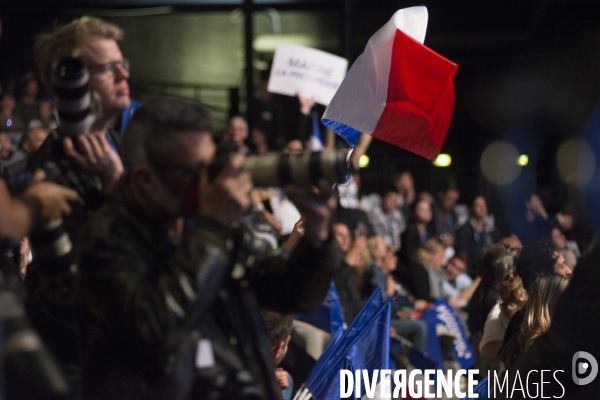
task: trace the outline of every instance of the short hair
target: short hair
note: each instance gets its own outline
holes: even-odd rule
[[[148,101],[135,111],[127,127],[123,140],[124,163],[129,167],[138,163],[164,160],[177,155],[178,151],[171,140],[173,133],[195,133],[202,132],[212,134],[215,129],[208,109],[198,102],[169,96],[159,96]]]
[[[469,265],[468,260],[469,262],[469,258],[467,252],[463,251],[458,251],[448,260],[457,259],[464,263],[467,267]]]
[[[554,270],[554,265],[558,257],[558,250],[554,244],[548,239],[542,239],[525,246],[515,260],[515,267],[518,273],[522,278],[525,289],[528,290],[535,277],[553,274]]]
[[[443,192],[445,193],[449,191],[458,191],[458,187],[456,181],[453,179],[446,179],[440,186],[438,192]]]
[[[380,194],[381,198],[385,197],[387,194],[392,193],[398,194],[398,190],[394,186],[390,185],[386,185],[381,189]]]
[[[101,38],[106,39],[121,40],[123,36],[123,30],[116,25],[95,17],[83,16],[74,20],[67,24],[57,27],[51,32],[42,33],[35,38],[34,45],[34,53],[41,80],[46,86],[50,92],[52,92],[51,83],[52,64],[57,60],[66,57],[78,57],[81,49],[85,45],[87,41],[93,38]]]
[[[272,347],[275,346],[281,342],[285,342],[291,334],[293,326],[293,318],[291,314],[283,314],[264,309],[261,312],[265,323],[265,327]]]

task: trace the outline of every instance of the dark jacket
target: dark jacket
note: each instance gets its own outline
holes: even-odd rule
[[[456,252],[466,252],[468,257],[468,266],[467,273],[473,278],[477,276],[477,270],[478,256],[482,249],[500,240],[501,236],[497,229],[483,232],[484,237],[483,240],[483,247],[481,247],[476,238],[475,230],[470,222],[470,220],[457,230],[456,235],[455,248]]]
[[[82,339],[83,359],[83,399],[125,399],[242,398],[244,393],[259,393],[259,398],[271,399],[280,396],[269,346],[258,310],[259,306],[285,313],[308,312],[325,297],[339,258],[339,247],[333,239],[318,247],[302,239],[293,251],[271,251],[265,243],[242,229],[228,230],[207,219],[198,220],[179,246],[169,240],[165,227],[155,225],[135,203],[126,185],[122,185],[117,196],[95,213],[83,233],[76,299],[77,317]]]
[[[415,254],[417,250],[424,242],[422,242],[420,234],[417,227],[415,223],[409,223],[406,229],[402,234],[401,239],[401,248],[398,253],[399,261],[406,267],[410,265]],[[431,225],[427,229],[427,239],[432,238],[432,234]]]

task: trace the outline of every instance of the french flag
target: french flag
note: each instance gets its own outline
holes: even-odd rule
[[[345,139],[353,148],[362,132],[432,160],[439,154],[450,124],[455,101],[453,79],[458,66],[423,45],[428,19],[427,9],[423,5],[398,10],[385,25],[371,37],[362,55],[356,60],[327,108],[322,120],[325,125]]]

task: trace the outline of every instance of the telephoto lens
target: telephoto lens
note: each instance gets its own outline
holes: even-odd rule
[[[307,186],[316,185],[320,179],[325,179],[332,183],[341,183],[347,181],[348,169],[346,159],[346,155],[343,151],[329,150],[325,150],[318,152],[310,152],[283,154],[274,153],[261,156],[248,156],[243,168],[251,173],[254,185],[258,187],[279,187],[289,184]]]
[[[92,125],[97,119],[97,112],[98,102],[93,101],[93,97],[88,88],[89,74],[83,63],[80,59],[71,57],[65,57],[55,62],[52,71],[52,90],[54,94],[58,113],[59,125],[59,130],[64,134],[70,136],[76,136],[89,133]]]
[[[299,152],[286,154],[272,153],[260,156],[247,156],[243,169],[250,172],[255,187],[281,187],[287,184],[294,184],[308,187],[315,185],[323,178],[332,183],[344,183],[348,178],[349,171],[346,159],[346,153],[340,150],[325,150],[317,152]],[[213,180],[224,167],[235,153],[243,152],[243,148],[231,143],[226,142],[219,145],[212,163],[209,167],[209,175]]]

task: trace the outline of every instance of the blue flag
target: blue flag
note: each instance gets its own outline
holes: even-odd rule
[[[325,349],[325,350],[313,368],[306,382],[317,380],[321,376],[323,372],[331,368],[331,364],[336,360],[333,356],[338,350],[343,337],[347,340],[355,336],[362,327],[366,323],[373,317],[382,304],[381,290],[378,286],[366,302],[346,331],[340,330],[333,334],[332,338]]]
[[[369,379],[373,377],[373,370],[389,369],[389,335],[391,312],[391,299],[388,299],[371,318],[363,323],[358,331],[353,335],[348,335],[350,327],[345,333],[337,347],[337,351],[330,354],[324,362],[327,367],[316,377],[311,375],[307,381],[307,386],[315,400],[326,400],[339,397],[340,393],[340,367],[350,361],[354,370],[360,369],[369,371]],[[369,384],[376,385],[380,380],[379,376]],[[361,384],[361,394],[365,393],[364,380]],[[348,361],[342,362],[348,356]]]
[[[478,385],[474,388],[473,393],[477,395],[479,400],[487,400],[489,396],[488,385],[488,378],[487,376],[485,377],[479,381]],[[466,396],[463,400],[471,399],[472,397]]]
[[[311,112],[312,126],[312,131],[310,139],[310,151],[320,151],[324,148],[321,136],[319,120],[316,114]]]
[[[304,314],[296,315],[295,319],[308,323],[316,327],[332,334],[334,334],[338,329],[343,328],[345,324],[341,306],[335,285],[332,279],[330,286],[330,290],[324,300],[314,311],[309,314]]]

